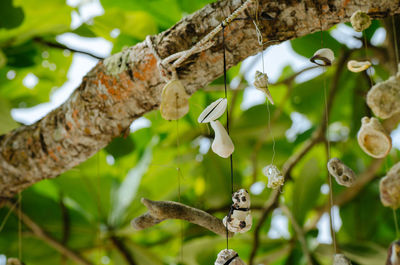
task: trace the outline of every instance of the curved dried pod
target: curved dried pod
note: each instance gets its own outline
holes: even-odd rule
[[[370,156],[376,158],[382,158],[386,156],[390,151],[392,146],[391,137],[386,131],[381,124],[378,119],[374,118],[362,117],[362,124],[360,129],[358,133],[358,143],[362,150]]]
[[[255,80],[253,84],[256,88],[264,92],[271,103],[272,104],[274,104],[274,102],[271,94],[268,88],[268,77],[266,73],[263,73],[259,71],[256,71],[255,76]]]
[[[388,253],[387,258],[386,265],[400,265],[400,241],[395,241],[390,245],[388,249]]]
[[[338,184],[343,186],[350,187],[354,184],[354,182],[356,179],[356,175],[353,171],[352,169],[345,165],[342,161],[337,158],[333,158],[328,161],[327,166],[329,172],[336,180]]]
[[[335,254],[333,260],[333,265],[350,265],[352,264],[350,260],[342,254]]]
[[[360,10],[357,10],[359,11],[354,12],[351,17],[350,20],[352,26],[355,31],[360,32],[361,32],[368,28],[371,24],[371,19],[368,14]]]
[[[210,122],[211,126],[214,130],[215,134],[215,137],[213,142],[211,146],[213,152],[222,157],[225,158],[229,157],[233,152],[234,150],[234,145],[230,137],[225,129],[219,121],[218,120],[216,121],[212,121]]]
[[[224,249],[218,254],[217,259],[214,264],[215,265],[246,265],[244,261],[239,257],[238,253],[231,249]]]
[[[268,188],[277,189],[283,185],[284,183],[284,177],[276,166],[272,164],[269,165],[263,168],[263,174],[268,178],[268,182],[267,186]]]
[[[388,80],[375,84],[369,91],[367,95],[367,103],[375,115],[383,119],[386,119],[399,112],[400,112],[400,77],[399,73],[395,76],[391,76]]]
[[[334,60],[334,54],[332,50],[328,48],[323,48],[318,50],[314,53],[314,55],[310,59],[311,62],[320,66],[331,66]]]
[[[217,120],[225,112],[227,105],[227,99],[225,98],[219,98],[204,109],[203,112],[199,115],[198,120],[199,123],[209,123],[209,122]]]
[[[351,60],[347,62],[347,67],[349,71],[357,73],[357,72],[361,72],[366,70],[371,66],[371,62],[367,61],[361,61]]]
[[[161,115],[164,119],[169,120],[177,120],[187,114],[189,110],[189,95],[187,94],[185,89],[181,82],[177,79],[173,79],[168,82],[164,87],[162,91],[160,109]]]
[[[380,180],[380,198],[383,205],[387,207],[392,207],[390,208],[396,209],[400,207],[400,162],[397,162],[387,173],[387,175]]]

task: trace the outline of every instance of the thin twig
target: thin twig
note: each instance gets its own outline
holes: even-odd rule
[[[127,262],[130,265],[136,265],[136,263],[131,253],[124,243],[121,239],[114,235],[113,234],[110,238],[111,241],[116,248],[121,254]]]

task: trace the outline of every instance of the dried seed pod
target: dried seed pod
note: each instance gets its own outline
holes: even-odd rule
[[[189,110],[189,102],[188,100],[189,96],[186,92],[185,88],[179,80],[175,79],[169,81],[164,87],[162,92],[160,109],[161,115],[164,119],[169,120],[177,120],[187,114]]]
[[[371,65],[372,64],[368,61],[361,61],[351,60],[347,63],[347,67],[349,71],[354,72],[361,72],[368,69]]]
[[[387,173],[387,175],[380,180],[380,198],[383,205],[387,207],[392,207],[390,208],[396,209],[400,207],[400,162],[397,162]]]
[[[217,120],[225,111],[227,106],[227,99],[225,98],[219,98],[219,99],[213,102],[207,107],[205,108],[203,112],[199,115],[198,120],[199,123],[209,123],[209,122]]]
[[[276,189],[283,185],[284,183],[284,178],[279,169],[274,165],[270,164],[263,169],[263,174],[268,178],[268,182],[267,187],[269,188]]]
[[[359,145],[363,151],[372,157],[377,158],[382,158],[386,156],[390,151],[392,146],[391,139],[390,135],[388,134],[380,123],[378,119],[374,118],[362,117],[362,124],[360,129],[358,133],[358,141]]]
[[[375,84],[369,91],[367,95],[367,103],[375,115],[383,119],[386,119],[390,117],[394,114],[400,112],[400,72],[395,76],[391,76],[388,80]]]
[[[214,264],[215,265],[246,265],[243,260],[241,260],[237,253],[234,250],[230,249],[225,249],[219,252],[217,259]]]
[[[7,261],[6,265],[22,265],[25,263],[22,263],[19,259],[15,258],[8,258]]]
[[[310,61],[320,66],[331,66],[334,60],[334,54],[332,50],[328,48],[323,48],[318,50],[314,53],[314,54],[312,58],[310,58]]]
[[[224,225],[227,226],[228,230],[232,232],[238,233],[242,233],[246,232],[251,229],[252,225],[252,218],[250,208],[251,202],[249,193],[244,189],[240,189],[233,194],[232,197],[233,205],[232,203],[231,209],[228,215],[223,220]]]
[[[352,169],[345,165],[342,161],[337,158],[333,158],[328,161],[327,166],[329,173],[335,178],[338,183],[339,184],[343,186],[350,187],[352,186],[356,178],[356,174],[354,173]]]
[[[395,241],[389,246],[388,250],[388,254],[387,258],[386,265],[400,265],[400,241]]]
[[[271,94],[268,88],[268,77],[266,73],[263,73],[259,71],[256,71],[255,76],[255,80],[253,84],[256,88],[264,92],[271,103],[272,104],[274,104],[274,102]]]
[[[333,261],[333,265],[350,265],[352,264],[350,260],[342,254],[335,254],[334,257]]]
[[[211,147],[214,152],[215,153],[220,156],[224,158],[228,157],[232,154],[234,150],[234,146],[232,141],[230,137],[225,129],[219,121],[215,121],[210,121],[211,126],[214,130],[215,134],[215,137]]]
[[[371,24],[371,19],[368,14],[360,10],[357,10],[359,11],[354,12],[351,17],[350,20],[352,26],[355,31],[360,32],[361,32],[368,28]]]

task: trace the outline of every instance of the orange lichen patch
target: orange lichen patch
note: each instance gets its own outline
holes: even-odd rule
[[[49,150],[48,153],[51,158],[55,161],[57,162],[59,160],[52,150]]]
[[[72,114],[72,118],[73,118],[75,123],[78,129],[79,127],[78,112],[79,112],[78,110],[74,110]]]
[[[59,144],[57,147],[56,147],[59,152],[61,152],[62,148]]]
[[[108,92],[114,99],[121,100],[122,96],[121,94],[121,90],[119,89],[112,88],[108,88],[107,90]]]
[[[101,94],[99,95],[103,100],[107,100],[108,98],[109,97],[105,94]]]
[[[350,1],[351,0],[344,0],[343,5],[343,7],[346,7]]]
[[[68,121],[66,124],[67,126],[67,130],[71,130],[73,127],[72,123]]]
[[[84,130],[85,133],[89,135],[91,134],[91,132],[89,128],[87,126]]]
[[[323,5],[322,8],[321,8],[324,13],[328,12],[330,9],[328,5]]]
[[[135,72],[133,72],[133,76],[137,79],[141,80],[142,81],[150,79],[150,78],[153,74],[153,71],[156,67],[157,61],[153,54],[149,54],[144,62],[143,63],[139,65],[139,71]]]

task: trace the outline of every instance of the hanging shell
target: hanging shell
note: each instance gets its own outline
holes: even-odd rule
[[[387,258],[386,265],[400,265],[400,241],[395,241],[389,246],[388,250],[388,254]]]
[[[371,19],[368,14],[360,10],[357,10],[359,11],[354,12],[351,17],[350,20],[352,26],[355,31],[360,32],[361,32],[368,28],[371,24]]]
[[[387,207],[392,207],[390,208],[396,209],[400,207],[400,162],[397,162],[387,173],[387,175],[380,180],[380,198],[383,205]]]
[[[333,158],[328,161],[327,166],[329,173],[335,178],[338,183],[339,184],[343,186],[350,187],[353,185],[356,179],[356,174],[354,173],[352,169],[345,165],[342,161],[337,158]]]
[[[241,189],[232,194],[233,207],[236,208],[250,208],[251,204],[251,201],[249,193],[245,189]]]
[[[362,117],[362,124],[360,129],[358,133],[358,143],[362,150],[370,156],[376,158],[382,158],[386,156],[390,151],[392,146],[391,139],[390,135],[388,134],[380,123],[378,119],[374,118]]]
[[[361,61],[351,60],[347,63],[347,67],[349,71],[354,72],[361,72],[368,69],[371,65],[372,64],[368,61]]]
[[[334,257],[333,261],[333,265],[350,265],[352,264],[350,260],[342,254],[335,254]]]
[[[238,256],[237,252],[231,249],[225,249],[219,252],[217,259],[214,264],[215,265],[246,265],[242,259]]]
[[[259,71],[256,71],[255,76],[255,80],[253,84],[256,88],[264,92],[271,103],[272,104],[274,104],[274,102],[271,94],[268,88],[268,77],[266,73],[263,73]]]
[[[334,60],[334,54],[332,50],[328,48],[323,48],[318,50],[314,53],[314,54],[312,58],[310,58],[310,61],[320,66],[331,66]]]
[[[234,145],[230,137],[225,129],[219,121],[218,120],[216,121],[212,121],[210,122],[211,126],[214,130],[215,133],[215,137],[211,147],[214,152],[215,153],[220,156],[224,158],[228,157],[233,153],[234,149]]]
[[[217,120],[225,111],[227,106],[227,99],[225,98],[219,98],[219,99],[213,102],[208,106],[205,108],[203,112],[199,115],[198,120],[199,123],[209,123],[209,122]]]
[[[400,72],[398,72],[396,76],[392,76],[386,81],[375,84],[369,91],[367,95],[367,103],[375,115],[383,119],[387,119],[396,113],[400,112]]]
[[[246,232],[250,230],[252,226],[252,218],[250,208],[251,202],[249,193],[245,189],[241,189],[232,194],[232,199],[233,203],[229,215],[223,219],[223,224],[227,227],[229,231],[237,233],[242,233]]]
[[[263,169],[263,174],[268,178],[268,182],[267,186],[268,188],[277,189],[283,185],[284,183],[284,178],[279,169],[274,165],[270,164]]]
[[[189,110],[189,102],[188,100],[189,96],[186,91],[180,80],[175,79],[169,81],[164,87],[162,91],[160,109],[161,115],[164,119],[169,120],[177,120],[187,114]]]

